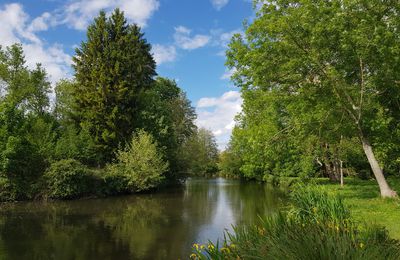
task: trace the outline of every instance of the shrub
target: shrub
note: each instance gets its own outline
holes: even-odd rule
[[[89,193],[90,191],[90,186],[94,181],[92,176],[89,170],[83,165],[79,162],[73,159],[64,159],[56,162],[52,164],[46,172],[44,176],[45,181],[47,188],[47,196],[51,198],[58,199],[71,199],[80,197]]]
[[[115,195],[129,192],[128,187],[128,178],[127,178],[119,173],[120,172],[115,172],[115,168],[108,173],[103,176],[103,184],[101,192],[104,195]],[[116,166],[112,166],[110,167],[114,167]]]
[[[106,180],[111,178],[113,183],[117,184],[117,189],[121,189],[120,184],[121,186],[122,180],[118,176],[122,176],[126,181],[126,190],[130,192],[136,192],[148,190],[157,187],[164,179],[163,175],[168,169],[168,163],[163,160],[163,156],[158,149],[157,144],[151,135],[142,130],[141,129],[132,139],[129,145],[123,150],[117,151],[116,162],[108,166]]]
[[[0,202],[11,201],[15,200],[15,199],[13,191],[12,186],[7,178],[0,177]]]

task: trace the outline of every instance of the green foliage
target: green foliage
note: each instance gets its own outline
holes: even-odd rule
[[[392,174],[398,174],[398,137],[399,108],[393,104],[398,103],[398,88],[400,60],[393,58],[399,55],[400,38],[397,30],[399,23],[398,14],[400,7],[397,1],[344,1],[304,0],[292,1],[281,0],[272,2],[256,1],[257,16],[252,23],[245,25],[245,35],[234,35],[227,52],[227,65],[236,71],[232,78],[241,91],[243,99],[243,113],[237,118],[238,126],[234,131],[231,143],[233,151],[243,160],[240,172],[244,177],[259,179],[266,175],[313,177],[318,173],[338,182],[339,166],[342,161],[349,173],[368,169],[379,162],[369,162],[374,152],[382,167]],[[378,178],[382,191],[384,179],[379,167],[373,167],[374,173]],[[372,149],[363,151],[370,154],[368,162],[363,152],[362,142]]]
[[[53,113],[62,126],[67,126],[65,125],[73,124],[79,121],[77,110],[77,103],[74,97],[74,90],[77,86],[73,81],[61,80],[56,84],[55,91],[56,98]]]
[[[106,181],[109,180],[114,183],[120,181],[118,176],[121,176],[125,178],[127,182],[126,190],[133,192],[145,191],[156,187],[161,184],[161,183],[165,177],[164,174],[168,169],[168,162],[165,161],[162,153],[157,146],[157,143],[151,135],[144,131],[139,131],[132,139],[125,149],[117,151],[116,161],[107,167],[107,174],[112,177],[106,177]]]
[[[229,177],[240,177],[241,175],[240,168],[242,164],[240,156],[238,156],[229,146],[228,149],[227,149],[219,154],[218,163],[219,174],[222,176]]]
[[[62,127],[57,131],[61,132],[60,136],[56,143],[54,150],[54,155],[53,155],[56,160],[67,159],[74,159],[79,161],[87,165],[97,166],[100,159],[97,152],[96,147],[87,130],[83,129],[78,130],[74,125],[67,125],[66,127]]]
[[[292,208],[289,213],[290,217],[299,223],[303,223],[307,221],[312,222],[329,222],[338,224],[350,221],[350,212],[345,206],[341,197],[329,195],[323,188],[313,185],[298,184],[290,195],[290,199],[292,204]]]
[[[101,12],[87,29],[87,41],[82,43],[80,47],[76,49],[76,54],[73,58],[75,73],[75,85],[73,89],[73,98],[77,105],[76,110],[78,121],[82,127],[87,129],[99,149],[99,153],[104,158],[99,162],[103,163],[110,162],[118,147],[128,141],[129,137],[138,124],[137,119],[138,109],[137,105],[140,92],[151,87],[153,83],[153,78],[156,74],[155,69],[155,63],[150,53],[151,47],[143,37],[143,33],[137,25],[128,25],[122,11],[117,9],[107,18],[105,12]]]
[[[88,194],[91,190],[91,185],[93,185],[93,179],[92,175],[88,169],[83,165],[79,162],[73,159],[65,159],[52,163],[51,165],[44,175],[44,178],[46,186],[46,194],[49,198],[58,199],[72,199],[81,197]]]
[[[222,247],[210,243],[206,246],[194,245],[194,252],[190,258],[195,259],[316,259],[398,259],[400,255],[400,242],[390,238],[386,229],[375,226],[360,226],[351,219],[340,198],[331,196],[316,186],[310,187],[298,187],[292,196],[292,213],[287,214],[280,214],[263,219],[260,224],[248,227],[236,227],[233,234],[228,233]]]
[[[184,92],[177,86],[176,82],[165,78],[158,77],[154,83],[152,88],[142,92],[138,101],[138,105],[140,110],[138,127],[145,130],[152,135],[159,145],[164,149],[166,158],[169,163],[169,170],[166,174],[167,180],[174,181],[184,178],[188,170],[188,166],[182,158],[181,155],[184,143],[195,133],[196,129],[194,122],[196,115],[194,109],[191,105]]]
[[[211,131],[203,128],[200,128],[197,132],[190,137],[184,145],[182,153],[182,158],[187,161],[188,166],[189,174],[197,176],[212,176],[218,172],[217,160],[218,162],[218,150],[216,142],[215,137]]]
[[[3,179],[2,185],[7,195],[1,196],[3,200],[10,200],[33,199],[37,191],[37,183],[44,171],[50,159],[52,148],[54,144],[55,135],[53,131],[54,126],[54,122],[51,117],[47,112],[49,104],[48,94],[50,89],[50,84],[47,80],[46,74],[43,68],[39,64],[32,71],[25,66],[25,61],[21,45],[14,44],[4,50],[0,48],[0,79],[1,83],[0,100],[0,174]]]
[[[175,181],[184,179],[189,167],[188,162],[181,157],[184,152],[184,145],[197,129],[194,123],[196,114],[185,94],[174,81],[164,78],[153,79],[156,74],[154,60],[150,52],[151,48],[138,25],[129,25],[123,13],[117,9],[108,18],[103,11],[87,29],[87,40],[81,44],[73,58],[75,77],[70,80],[61,80],[55,87],[56,100],[50,112],[49,99],[50,85],[45,71],[39,63],[32,71],[26,67],[22,46],[18,43],[0,50],[0,167],[1,188],[0,199],[5,200],[30,199],[39,196],[43,187],[40,179],[50,164],[60,162],[73,164],[77,161],[87,166],[101,168],[118,155],[117,163],[111,167],[112,172],[104,177],[104,187],[99,187],[106,194],[113,194],[140,191],[154,188],[166,180]],[[64,194],[58,188],[51,187],[51,198],[71,198],[87,194],[83,186],[74,188]],[[128,146],[127,150],[116,152],[119,147],[124,147],[137,129],[143,129],[154,137],[141,133]],[[215,171],[214,165],[207,165],[207,171]],[[98,185],[99,175],[92,186]],[[92,191],[95,195],[102,192]],[[137,163],[130,169],[136,159]]]
[[[111,167],[111,174],[96,177],[91,186],[97,186],[100,177],[104,177],[104,187],[99,188],[106,194],[114,194],[152,189],[166,181],[178,181],[184,179],[188,171],[189,163],[182,155],[185,151],[185,145],[196,130],[194,123],[196,114],[185,94],[177,85],[175,81],[160,77],[155,80],[155,62],[150,52],[151,48],[138,25],[129,25],[123,13],[117,8],[108,18],[105,12],[101,12],[87,30],[87,40],[76,49],[76,54],[73,58],[74,78],[70,80],[62,80],[56,84],[55,91],[56,97],[54,106],[50,107],[49,96],[51,87],[44,69],[38,64],[33,70],[26,67],[22,46],[15,44],[4,49],[0,47],[0,174],[1,181],[0,200],[31,199],[42,194],[40,189],[45,188],[40,181],[43,174],[50,164],[79,162],[86,166],[102,168],[109,163],[118,155],[117,163]],[[71,198],[87,194],[83,187],[72,188],[65,194],[53,187],[51,198]],[[129,144],[127,149],[117,153],[117,149],[129,143],[132,133],[141,128],[153,136],[141,133]],[[216,172],[215,164],[205,165],[205,171]],[[91,191],[96,195],[102,191]]]

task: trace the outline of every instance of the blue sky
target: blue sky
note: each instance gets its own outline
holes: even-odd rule
[[[109,12],[118,7],[123,10],[130,23],[136,23],[141,26],[147,40],[153,47],[152,51],[157,63],[157,71],[160,76],[168,77],[177,81],[180,87],[184,89],[192,103],[196,108],[198,115],[197,124],[213,131],[222,150],[228,141],[233,125],[233,118],[240,110],[242,101],[237,90],[229,80],[229,71],[224,67],[225,60],[224,53],[230,38],[235,33],[241,33],[243,20],[254,16],[251,0],[87,0],[72,0],[68,1],[54,0],[44,0],[6,1],[0,0],[0,45],[6,46],[18,41],[23,45],[28,66],[33,66],[38,62],[42,63],[46,68],[53,84],[62,78],[72,77],[73,72],[70,66],[75,47],[85,40],[86,27],[98,13],[102,9]]]

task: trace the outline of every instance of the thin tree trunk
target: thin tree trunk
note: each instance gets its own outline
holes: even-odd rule
[[[366,138],[362,137],[361,138],[363,149],[367,157],[369,163],[380,188],[380,192],[382,197],[396,197],[397,193],[393,190],[391,189],[386,180],[380,167],[378,162],[375,157],[371,146]]]
[[[342,188],[344,186],[344,182],[343,169],[343,162],[344,161],[340,160],[340,184]]]

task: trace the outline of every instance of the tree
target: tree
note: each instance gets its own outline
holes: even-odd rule
[[[94,141],[101,146],[105,161],[110,161],[118,146],[126,142],[137,124],[137,100],[140,92],[151,87],[153,83],[153,78],[156,74],[155,69],[155,62],[150,53],[151,47],[143,37],[143,33],[137,25],[128,25],[123,13],[117,8],[108,19],[103,10],[88,28],[87,35],[87,41],[82,43],[80,47],[76,49],[76,54],[73,58],[75,72],[76,86],[74,90],[74,97],[77,103],[78,117],[82,126],[87,128],[92,136]]]
[[[152,136],[144,131],[139,131],[132,139],[130,143],[125,149],[118,151],[116,161],[115,163],[109,166],[108,170],[110,175],[121,175],[127,180],[127,190],[131,192],[135,192],[147,190],[157,187],[164,179],[164,174],[168,169],[168,163],[163,158],[163,154],[159,149],[157,143]]]
[[[35,192],[35,184],[42,174],[48,161],[49,153],[53,145],[54,137],[52,133],[52,121],[47,112],[49,101],[47,94],[49,92],[50,84],[47,80],[46,73],[39,64],[32,71],[25,66],[25,61],[21,45],[15,44],[8,47],[4,51],[0,46],[0,84],[1,88],[0,109],[0,178],[5,178],[2,182],[7,188],[7,197],[1,199],[10,200],[32,198]]]
[[[286,122],[284,129],[301,126],[306,134],[315,128],[316,123],[323,126],[326,140],[338,139],[335,135],[343,136],[347,138],[358,137],[367,159],[378,183],[383,197],[397,196],[386,181],[373,149],[374,142],[380,137],[373,128],[378,119],[377,111],[385,110],[384,103],[394,104],[396,98],[382,93],[395,91],[399,84],[399,72],[400,60],[394,58],[399,56],[400,37],[397,32],[399,23],[398,16],[400,5],[397,1],[384,2],[376,0],[348,1],[300,0],[296,1],[280,0],[271,2],[255,1],[262,4],[255,21],[246,28],[246,39],[237,34],[230,44],[230,49],[227,53],[228,65],[236,69],[233,79],[244,93],[259,90],[266,92],[275,92],[287,98],[285,109],[290,115],[290,121]],[[315,112],[320,115],[326,114],[326,118],[313,116]]]
[[[188,167],[184,160],[182,160],[183,144],[195,133],[196,129],[194,122],[196,115],[193,107],[183,91],[178,86],[175,81],[166,78],[158,77],[154,83],[152,88],[142,92],[138,101],[138,107],[140,107],[139,119],[139,123],[138,127],[143,129],[153,135],[159,146],[164,148],[166,157],[169,163],[169,171],[166,175],[170,181],[177,180],[184,178]]]
[[[188,173],[192,175],[199,176],[204,176],[216,174],[217,170],[218,150],[215,137],[211,131],[203,128],[199,128],[196,133],[191,136],[184,145],[183,149],[182,158],[184,160],[188,163]]]

